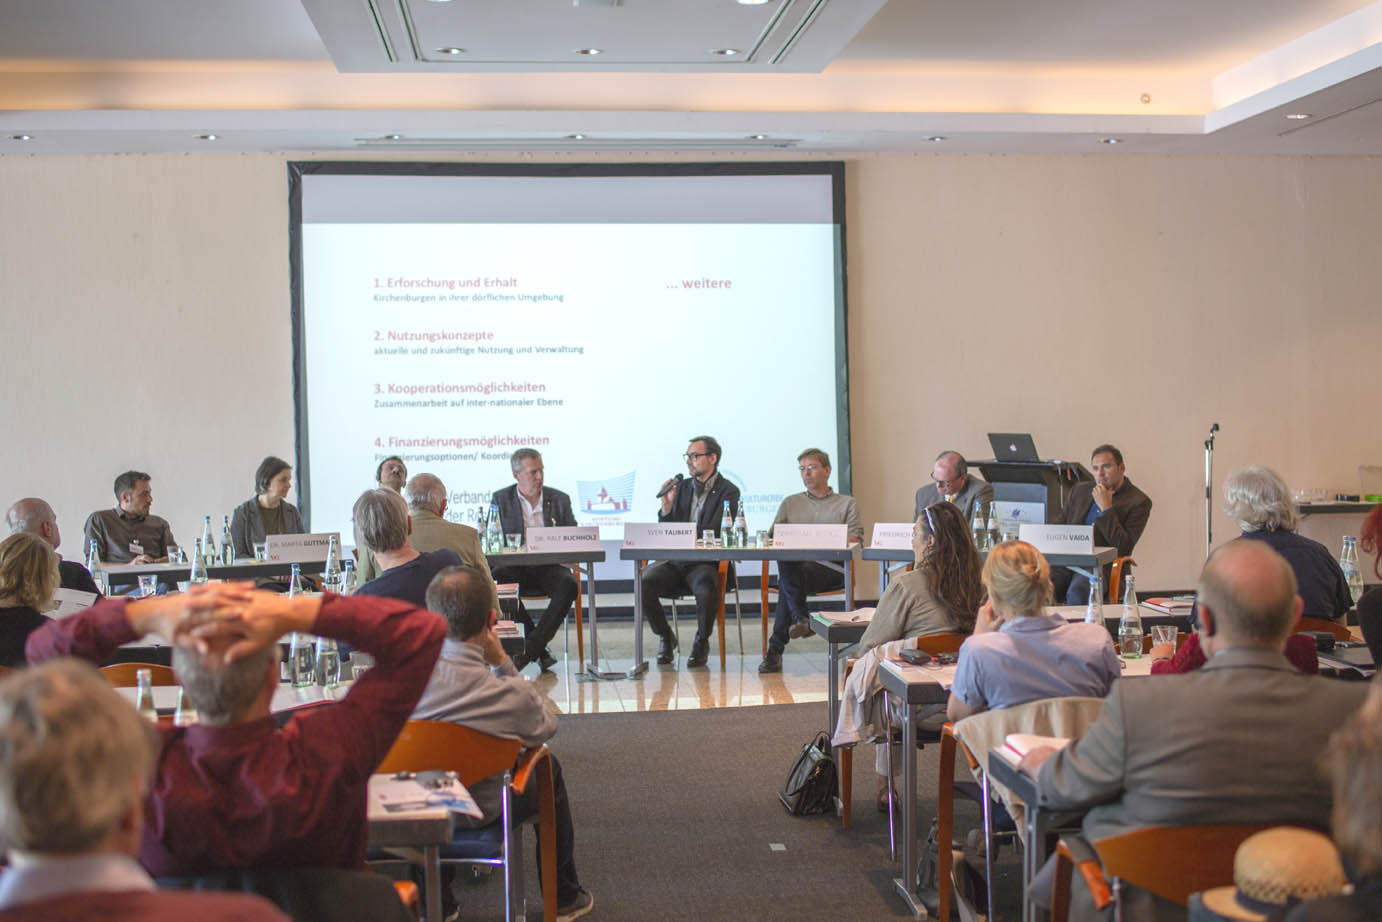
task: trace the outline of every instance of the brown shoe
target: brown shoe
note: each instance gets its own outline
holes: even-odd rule
[[[889,812],[889,779],[883,776],[878,776],[877,810],[881,813],[885,813]]]

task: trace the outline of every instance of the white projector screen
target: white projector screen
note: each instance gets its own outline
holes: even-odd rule
[[[446,517],[469,524],[494,491],[514,483],[508,457],[521,446],[542,452],[547,486],[569,492],[580,525],[600,525],[603,539],[619,539],[623,523],[656,520],[658,485],[685,467],[682,456],[690,437],[711,434],[724,446],[720,471],[743,492],[750,531],[767,527],[783,495],[801,490],[795,455],[811,446],[831,453],[835,489],[849,491],[844,285],[843,172],[840,163],[541,167],[445,164],[296,162],[290,164],[297,459],[302,510],[312,530],[351,533],[351,506],[386,456],[399,455],[412,475],[431,471],[445,482],[451,500]]]

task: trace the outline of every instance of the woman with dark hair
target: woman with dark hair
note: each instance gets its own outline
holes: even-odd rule
[[[300,534],[306,531],[298,508],[284,500],[292,488],[292,468],[280,458],[269,456],[262,461],[255,474],[256,495],[236,508],[231,518],[231,532],[236,558],[253,558],[253,544],[265,541],[266,535]]]
[[[916,521],[913,530],[913,548],[917,563],[913,570],[890,582],[858,647],[859,656],[886,642],[945,632],[972,633],[979,604],[983,601],[980,559],[967,526],[958,508],[952,503],[941,501],[926,507]]]
[[[1363,593],[1356,605],[1358,621],[1375,663],[1382,660],[1382,587],[1376,587]],[[1360,532],[1360,546],[1367,553],[1375,555],[1373,569],[1378,579],[1382,581],[1382,505],[1377,505],[1365,519]]]
[[[40,612],[48,606],[59,583],[59,556],[45,541],[31,533],[21,532],[10,536],[0,543],[0,666],[17,667],[26,665],[25,643],[29,634],[49,620]]]

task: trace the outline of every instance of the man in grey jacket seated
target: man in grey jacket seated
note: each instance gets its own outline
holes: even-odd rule
[[[451,566],[437,573],[426,590],[427,608],[447,619],[447,636],[430,680],[412,715],[414,719],[447,721],[498,737],[521,740],[526,747],[543,744],[557,732],[557,720],[535,687],[521,677],[503,649],[495,630],[497,615],[491,604],[490,582],[485,574],[470,566]],[[557,918],[561,922],[582,917],[593,908],[594,898],[580,886],[574,862],[574,834],[564,777],[558,759],[552,758],[556,816]],[[492,777],[470,788],[485,817],[476,825],[486,825],[500,819],[501,776]],[[536,785],[531,785],[527,793],[514,799],[512,816],[516,823],[534,815],[538,809]]]

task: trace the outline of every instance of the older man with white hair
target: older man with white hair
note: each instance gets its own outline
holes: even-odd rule
[[[158,892],[149,873],[134,860],[143,827],[144,802],[154,771],[158,734],[90,665],[71,660],[60,660],[16,673],[0,683],[0,833],[10,866],[0,878],[0,920],[11,922],[61,922],[99,918],[113,922],[158,922],[193,919],[203,922],[286,922],[286,918],[265,900],[252,895]]]
[[[18,500],[7,509],[6,520],[11,534],[25,532],[36,535],[56,551],[61,543],[61,535],[56,515],[49,503],[40,498],[31,497]],[[82,563],[59,559],[60,588],[101,594],[90,573]]]

